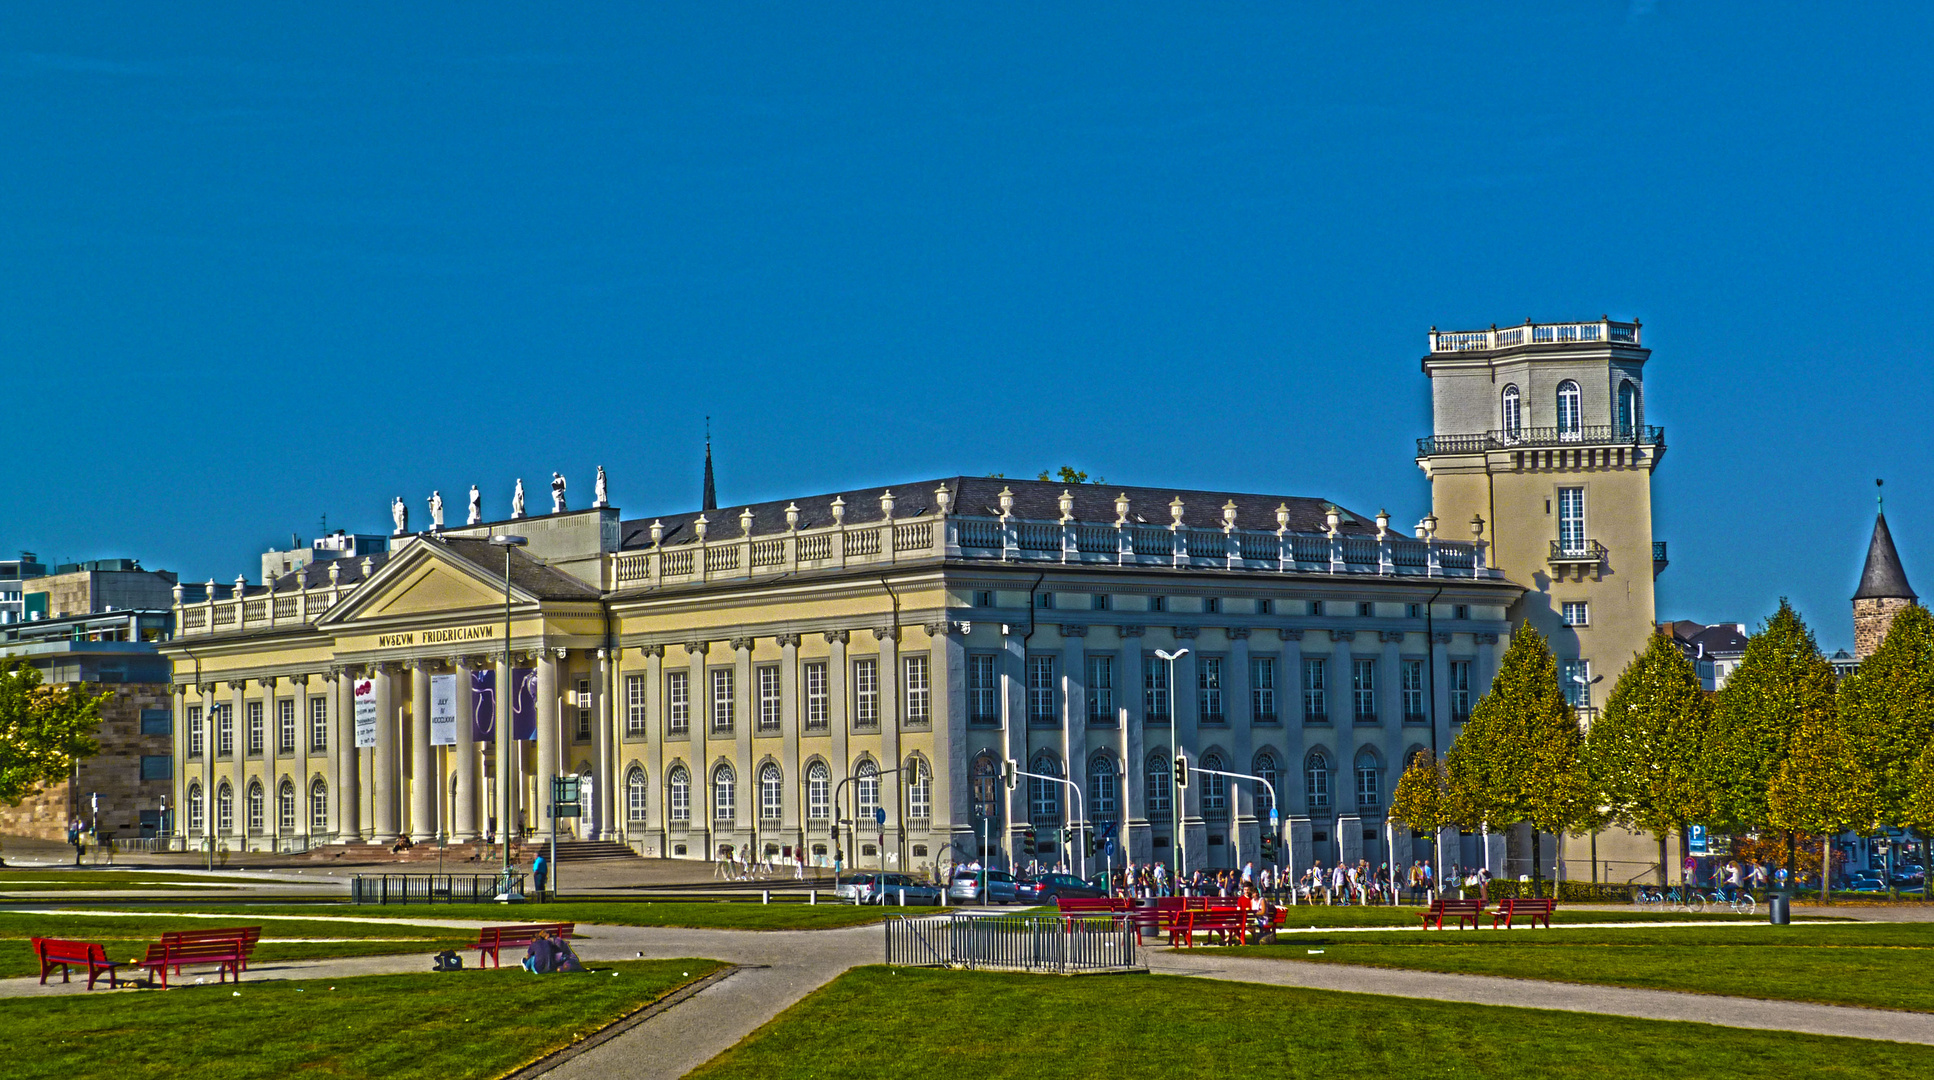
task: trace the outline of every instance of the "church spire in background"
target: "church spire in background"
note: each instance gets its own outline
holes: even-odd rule
[[[718,506],[716,496],[711,449],[710,424],[709,415],[706,419],[706,436],[703,487],[702,512],[708,512],[716,510]]]

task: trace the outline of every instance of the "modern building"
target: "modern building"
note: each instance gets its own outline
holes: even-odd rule
[[[1694,666],[1703,687],[1709,694],[1719,691],[1743,659],[1749,634],[1744,623],[1701,624],[1687,619],[1659,625],[1658,632],[1671,639]]]
[[[127,610],[41,619],[0,627],[0,660],[21,660],[39,669],[45,686],[66,686],[92,695],[111,690],[113,696],[103,705],[98,754],[80,762],[71,778],[13,806],[0,805],[0,834],[64,841],[69,822],[78,821],[102,840],[171,835],[175,760],[172,743],[174,698],[168,661],[157,651],[172,631],[173,613],[162,610]]]
[[[111,611],[132,610],[165,610],[170,607],[177,577],[173,572],[144,570],[137,559],[107,559],[58,565],[47,575],[35,579],[27,586],[29,617],[59,618]]]
[[[48,567],[38,561],[34,553],[23,551],[18,559],[0,560],[0,625],[23,621],[28,617],[27,596],[28,583],[47,574]]]
[[[308,544],[303,544],[298,537],[291,536],[291,547],[286,550],[272,549],[262,555],[261,581],[263,585],[314,563],[339,558],[357,559],[388,551],[389,537],[376,534],[353,534],[339,530],[320,537]]]

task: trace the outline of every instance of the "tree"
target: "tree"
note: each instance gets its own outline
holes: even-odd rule
[[[1440,830],[1460,823],[1464,815],[1452,796],[1445,760],[1419,752],[1404,770],[1393,793],[1390,809],[1391,817],[1414,830],[1428,830],[1432,843],[1433,863],[1441,874],[1441,856],[1438,850]]]
[[[1065,484],[1080,484],[1087,483],[1102,484],[1106,482],[1104,478],[1097,476],[1091,481],[1087,472],[1075,470],[1072,466],[1064,464],[1053,477]],[[1050,471],[1044,470],[1036,478],[1041,481],[1047,481],[1051,479]]]
[[[94,696],[72,687],[44,687],[40,671],[25,662],[5,661],[0,662],[0,799],[13,806],[48,785],[68,779],[77,762],[100,751],[94,736],[100,724],[100,706],[112,696],[110,692]]]
[[[1909,775],[1909,790],[1907,806],[1907,824],[1926,832],[1934,829],[1934,743],[1930,743],[1917,757]]]
[[[1654,635],[1645,650],[1637,655],[1618,680],[1604,710],[1587,733],[1584,757],[1590,779],[1613,820],[1650,832],[1657,838],[1662,882],[1668,865],[1667,838],[1706,815],[1708,806],[1701,777],[1701,762],[1712,713],[1712,701],[1702,688],[1695,669],[1676,644],[1663,635]]]
[[[1558,686],[1555,661],[1542,636],[1528,625],[1515,631],[1489,691],[1480,699],[1445,760],[1452,802],[1462,808],[1463,824],[1505,828],[1524,822],[1531,823],[1534,893],[1541,877],[1541,832],[1562,835],[1588,818],[1595,804],[1580,757],[1585,739],[1575,711]]]
[[[1701,770],[1711,802],[1712,824],[1735,831],[1752,831],[1770,825],[1768,790],[1788,754],[1796,729],[1811,725],[1817,728],[1835,715],[1836,681],[1830,664],[1822,656],[1810,631],[1784,597],[1775,614],[1749,639],[1742,661],[1716,696]]]
[[[1899,612],[1881,646],[1838,686],[1837,709],[1849,747],[1874,778],[1878,822],[1884,826],[1901,827],[1909,824],[1912,777],[1917,757],[1934,741],[1934,616],[1916,604]]]
[[[1822,835],[1822,901],[1829,897],[1831,835],[1850,828],[1872,831],[1877,811],[1876,779],[1857,755],[1839,717],[1831,712],[1811,714],[1792,734],[1789,749],[1771,783],[1766,798],[1770,824],[1792,832],[1816,832]]]

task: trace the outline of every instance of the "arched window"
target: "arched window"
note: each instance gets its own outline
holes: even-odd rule
[[[1150,755],[1147,764],[1147,813],[1152,818],[1164,821],[1168,820],[1172,812],[1171,799],[1172,771],[1167,757],[1159,752]]]
[[[880,785],[878,775],[878,766],[869,758],[859,764],[855,771],[854,785],[858,822],[863,826],[876,822],[876,812],[880,806]]]
[[[721,764],[716,767],[712,776],[714,819],[719,822],[730,823],[735,819],[735,772],[729,764]]]
[[[1112,820],[1117,812],[1118,792],[1118,776],[1112,759],[1106,755],[1097,755],[1089,764],[1089,815],[1094,821],[1104,822]]]
[[[217,832],[222,835],[232,835],[234,827],[234,803],[232,789],[227,781],[223,781],[218,787],[216,795],[215,822]]]
[[[189,832],[198,834],[203,830],[205,819],[205,808],[202,788],[199,783],[193,783],[188,787],[187,798],[188,803],[187,822]]]
[[[626,801],[628,821],[641,824],[647,821],[648,799],[648,778],[642,767],[634,766],[628,772],[626,778]]]
[[[971,784],[974,814],[977,821],[986,821],[996,825],[1002,820],[1000,769],[994,756],[988,752],[976,757],[973,766]]]
[[[1371,809],[1380,805],[1381,793],[1381,774],[1380,763],[1374,752],[1366,747],[1358,753],[1355,759],[1355,769],[1358,807],[1362,809]]]
[[[783,780],[781,770],[776,764],[768,763],[762,766],[760,773],[760,818],[765,821],[777,821],[782,817],[783,797]]]
[[[1331,804],[1330,764],[1325,754],[1321,750],[1310,752],[1306,762],[1306,802],[1311,813],[1328,810]]]
[[[831,818],[831,780],[829,767],[823,762],[813,762],[807,772],[807,803],[808,819],[822,821]]]
[[[1061,785],[1051,780],[1028,777],[1030,821],[1037,825],[1059,824],[1061,820]],[[1058,777],[1061,773],[1058,760],[1051,755],[1042,752],[1033,759],[1029,771],[1043,776]]]
[[[1201,786],[1201,804],[1203,817],[1211,819],[1227,819],[1229,812],[1226,777],[1209,773],[1204,773],[1190,779],[1199,779]],[[1211,753],[1202,757],[1199,767],[1206,770],[1226,770],[1226,766],[1219,754]]]
[[[690,778],[687,769],[682,765],[675,765],[671,770],[668,777],[670,816],[672,821],[678,823],[688,823],[691,815],[690,790]]]
[[[252,781],[247,789],[246,798],[247,829],[250,834],[259,834],[263,831],[265,812],[265,794],[262,784],[258,781]]]
[[[1625,380],[1620,383],[1617,401],[1617,434],[1620,439],[1633,439],[1637,437],[1639,418],[1637,387],[1629,380]]]
[[[1268,785],[1258,785],[1255,795],[1255,813],[1258,820],[1266,824],[1273,806],[1270,789],[1279,784],[1277,761],[1269,751],[1258,753],[1252,764],[1252,772],[1268,781]]]
[[[297,811],[295,786],[291,780],[284,778],[278,788],[278,823],[279,831],[284,834],[292,834],[295,830]]]
[[[1506,441],[1516,441],[1522,430],[1522,407],[1519,388],[1515,384],[1504,387],[1501,398],[1501,428]]]
[[[907,812],[909,819],[926,820],[931,817],[932,785],[932,773],[926,762],[918,757],[906,762],[907,792]]]
[[[318,777],[310,786],[310,832],[316,835],[326,834],[328,830],[328,790],[326,781]]]
[[[1560,383],[1557,392],[1557,410],[1559,437],[1564,440],[1574,441],[1580,438],[1582,433],[1581,416],[1582,416],[1580,387],[1575,381],[1567,380]]]

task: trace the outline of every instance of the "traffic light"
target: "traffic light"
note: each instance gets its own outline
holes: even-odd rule
[[[1024,830],[1023,836],[1026,847],[1029,854],[1033,854],[1037,849],[1037,833],[1035,827],[1030,823]]]
[[[1175,776],[1174,781],[1176,788],[1184,788],[1188,786],[1188,761],[1185,754],[1178,752],[1174,762]]]
[[[1266,833],[1261,837],[1260,846],[1260,858],[1266,862],[1274,862],[1276,857],[1276,838],[1271,834]]]
[[[1013,790],[1016,784],[1016,762],[1012,759],[1005,759],[1002,764],[1002,781],[1006,789]]]
[[[1084,826],[1083,831],[1085,854],[1092,858],[1097,853],[1097,836],[1092,826]]]

